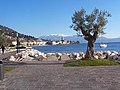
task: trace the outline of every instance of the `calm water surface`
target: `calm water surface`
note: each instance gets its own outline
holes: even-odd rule
[[[86,52],[87,47],[87,43],[82,43],[80,44],[75,44],[61,45],[46,46],[34,46],[33,48],[45,53],[59,53],[57,52],[62,53],[67,53],[82,52]],[[95,51],[116,51],[120,52],[120,42],[116,42],[112,43],[106,43],[108,47],[106,48],[100,48],[100,43],[96,43],[95,46]]]

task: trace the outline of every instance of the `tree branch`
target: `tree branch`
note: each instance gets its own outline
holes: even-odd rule
[[[80,28],[82,33],[84,36],[88,36],[88,35],[87,31],[84,30],[82,26],[79,25],[79,29]]]
[[[96,40],[98,36],[98,32],[96,30],[93,36],[94,41],[96,41]]]

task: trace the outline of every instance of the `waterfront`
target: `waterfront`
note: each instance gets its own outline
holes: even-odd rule
[[[33,48],[45,53],[69,53],[80,52],[84,52],[85,54],[87,47],[87,43],[82,43],[80,44],[74,44],[60,45],[46,46],[34,46]],[[106,48],[100,48],[100,43],[96,43],[95,46],[95,51],[116,51],[120,52],[120,42],[116,42],[112,43],[106,43],[108,47]]]

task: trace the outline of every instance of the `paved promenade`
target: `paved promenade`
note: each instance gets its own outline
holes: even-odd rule
[[[35,62],[32,66],[32,64],[23,65],[11,72],[10,72],[8,77],[4,79],[4,81],[0,84],[1,86],[0,90],[120,90],[120,66],[101,66],[93,67],[95,66],[89,67],[63,67],[63,65],[61,64],[40,64],[35,64]]]

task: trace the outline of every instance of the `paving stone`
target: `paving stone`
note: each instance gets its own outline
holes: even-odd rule
[[[1,90],[4,88],[1,86],[6,85],[4,86],[8,88],[3,89],[5,90],[110,90],[114,89],[115,90],[119,90],[120,86],[120,66],[99,66],[75,67],[63,67],[63,65],[61,64],[56,64],[38,65],[32,64],[34,65],[26,65],[20,66],[13,71],[9,73],[9,76],[2,82],[0,82],[1,87],[0,90]]]

